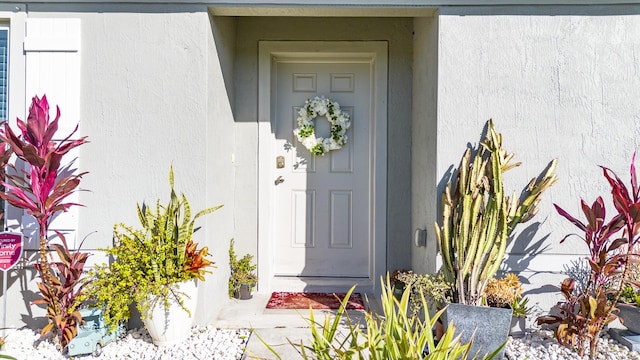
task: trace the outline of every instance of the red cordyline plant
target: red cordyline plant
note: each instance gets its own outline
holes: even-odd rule
[[[65,238],[61,233],[57,232],[62,244],[51,244],[59,257],[59,261],[53,261],[49,263],[52,275],[49,287],[42,283],[37,284],[43,297],[31,303],[37,305],[45,305],[47,309],[47,317],[51,321],[41,330],[41,336],[55,329],[62,350],[64,349],[77,334],[77,328],[83,319],[78,309],[80,304],[79,297],[85,284],[82,280],[83,270],[89,254],[78,250],[73,252],[68,248]],[[34,264],[35,268],[41,273],[43,269],[40,264]]]
[[[14,206],[25,210],[36,219],[39,229],[39,264],[35,265],[40,274],[41,282],[38,286],[44,298],[33,303],[46,304],[49,324],[43,328],[42,335],[54,330],[63,348],[75,334],[75,322],[68,317],[75,318],[74,307],[68,300],[70,293],[75,299],[75,289],[78,284],[82,268],[78,273],[78,266],[83,265],[87,257],[78,253],[72,254],[60,233],[58,235],[62,241],[62,245],[53,246],[62,261],[50,263],[48,258],[49,242],[49,228],[51,221],[58,213],[66,211],[72,206],[80,204],[64,201],[76,190],[84,173],[66,175],[62,173],[61,164],[62,158],[71,150],[87,142],[86,137],[70,140],[77,128],[63,140],[54,140],[58,127],[58,121],[60,117],[60,109],[56,106],[56,117],[52,120],[49,115],[49,105],[45,94],[41,99],[35,96],[29,109],[29,113],[26,123],[17,118],[17,126],[21,132],[20,136],[16,135],[7,122],[0,126],[0,139],[7,144],[16,156],[27,164],[27,170],[19,169],[9,164],[13,171],[6,174],[6,178],[2,183],[6,191],[0,194],[2,198]]]
[[[585,288],[579,294],[574,294],[576,280],[569,278],[565,279],[561,285],[561,291],[566,300],[556,305],[559,314],[542,316],[537,319],[538,324],[558,324],[555,334],[558,341],[566,346],[575,348],[581,356],[589,349],[591,358],[596,358],[598,349],[598,339],[604,326],[617,317],[612,313],[624,286],[629,283],[630,268],[629,264],[636,261],[639,255],[636,251],[639,241],[638,232],[640,228],[640,189],[637,182],[634,153],[630,169],[631,181],[631,189],[627,188],[623,181],[612,171],[608,168],[601,166],[604,176],[610,184],[614,207],[618,211],[610,221],[606,222],[606,210],[602,197],[598,197],[591,206],[581,200],[582,210],[586,218],[586,223],[577,219],[555,204],[557,212],[576,226],[585,234],[581,237],[589,249],[588,263],[590,267],[590,275]],[[564,237],[561,242],[565,241],[571,234]]]

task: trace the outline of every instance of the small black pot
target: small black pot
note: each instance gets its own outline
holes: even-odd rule
[[[234,294],[234,298],[242,300],[247,300],[252,298],[251,289],[250,285],[245,284],[240,285],[240,289],[235,291]]]

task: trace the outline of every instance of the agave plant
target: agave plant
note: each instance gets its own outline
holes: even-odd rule
[[[47,255],[49,250],[49,228],[51,221],[58,213],[66,211],[77,203],[65,202],[68,197],[76,191],[82,177],[86,173],[62,175],[61,171],[62,159],[71,150],[87,142],[86,137],[70,140],[78,128],[61,141],[52,140],[57,134],[60,109],[56,107],[56,117],[52,120],[49,115],[49,105],[45,94],[41,99],[35,96],[29,109],[29,114],[26,122],[17,118],[17,126],[20,130],[20,136],[16,135],[7,122],[0,126],[0,139],[10,146],[3,151],[0,160],[6,164],[7,154],[15,153],[17,157],[27,164],[27,170],[19,169],[12,165],[7,165],[12,171],[6,173],[2,183],[6,192],[0,192],[0,197],[14,206],[25,210],[36,219],[39,229],[39,264],[35,267],[39,270],[41,282],[38,286],[44,296],[45,302],[36,301],[47,305],[47,313],[50,323],[43,328],[43,335],[52,330],[57,330],[58,340],[62,343],[69,342],[64,338],[75,332],[66,327],[60,328],[60,323],[53,320],[72,312],[73,306],[64,299],[72,289],[66,288],[64,292],[60,292],[59,283],[66,284],[65,280],[58,278],[52,273]],[[70,253],[67,244],[63,241],[64,253]],[[56,248],[57,253],[61,254],[60,249]],[[62,275],[56,271],[56,275]]]

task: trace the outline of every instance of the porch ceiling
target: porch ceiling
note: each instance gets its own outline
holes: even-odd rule
[[[433,16],[437,10],[433,7],[365,7],[341,6],[333,4],[325,7],[315,3],[312,5],[307,4],[296,7],[291,7],[291,5],[278,7],[272,3],[264,6],[252,4],[240,6],[236,3],[228,6],[218,4],[211,7],[211,14],[219,16],[285,16],[308,17],[416,17]]]

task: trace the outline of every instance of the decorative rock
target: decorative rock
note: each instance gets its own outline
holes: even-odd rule
[[[88,356],[83,358],[100,360],[113,359],[159,360],[164,359],[182,359],[186,360],[205,359],[236,360],[241,359],[250,334],[250,330],[244,329],[219,329],[208,327],[194,327],[191,331],[191,335],[182,343],[162,348],[158,348],[153,344],[147,331],[143,329],[137,329],[129,330],[125,336],[106,346],[99,357]],[[45,360],[66,360],[67,358],[59,353],[50,341],[39,341],[39,333],[29,329],[8,329],[6,333],[7,341],[4,350],[0,353],[10,355],[20,360],[40,359]]]
[[[588,359],[588,355],[582,358],[571,350],[561,345],[554,340],[552,331],[538,330],[532,330],[522,338],[509,338],[505,348],[506,357],[511,360],[529,359],[568,360],[577,360]],[[640,353],[631,351],[624,346],[613,340],[604,331],[600,339],[598,360],[640,360]]]
[[[218,329],[209,326],[192,328],[190,337],[183,343],[161,348],[154,346],[148,333],[143,329],[131,330],[122,338],[106,346],[99,357],[86,356],[79,358],[100,360],[113,359],[150,360],[179,359],[191,360],[200,359],[237,360],[242,358],[250,333],[248,329]],[[572,351],[556,342],[551,331],[529,329],[523,338],[509,338],[505,348],[506,358],[512,360],[532,359],[541,360],[587,360],[587,356],[582,358]],[[40,359],[45,360],[66,360],[67,358],[59,353],[50,341],[39,341],[38,331],[26,329],[8,329],[5,349],[1,353],[13,356],[20,360]],[[603,332],[600,340],[598,360],[640,360],[640,353],[628,349]]]

